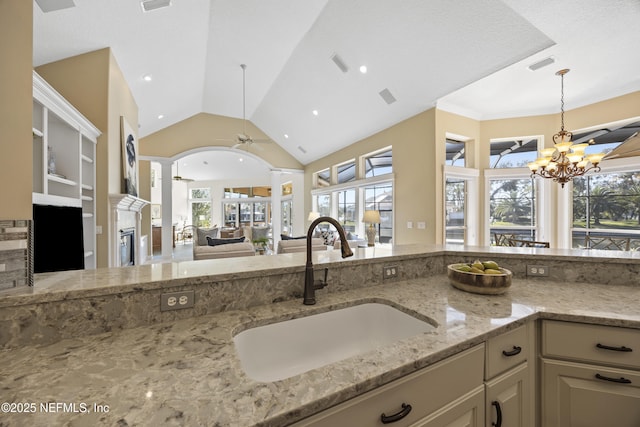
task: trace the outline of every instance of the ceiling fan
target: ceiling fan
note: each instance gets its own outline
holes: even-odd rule
[[[174,181],[191,182],[195,180],[187,178],[182,177],[179,173],[179,162],[176,162],[176,176],[175,174],[172,178]]]
[[[243,76],[243,126],[242,133],[237,134],[235,139],[236,143],[231,147],[235,149],[246,147],[248,148],[252,145],[256,143],[269,143],[273,141],[266,139],[254,139],[246,133],[246,92],[245,88],[246,76],[246,64],[241,64],[240,67],[242,68]],[[260,149],[258,145],[254,145]]]

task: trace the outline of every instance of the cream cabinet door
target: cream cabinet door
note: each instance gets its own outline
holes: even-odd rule
[[[479,427],[484,425],[484,387],[480,386],[466,395],[456,400],[438,411],[411,425],[410,427]]]
[[[530,381],[528,361],[518,366],[486,383],[486,426],[507,427],[527,427],[532,425],[530,390]]]
[[[543,359],[542,369],[543,405],[542,426],[547,427],[601,427],[605,426],[626,427],[640,427],[640,372],[592,365]]]

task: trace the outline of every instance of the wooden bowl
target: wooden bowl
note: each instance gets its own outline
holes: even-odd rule
[[[512,278],[512,272],[504,268],[499,269],[504,274],[481,274],[477,273],[460,271],[454,268],[461,264],[450,264],[447,272],[450,283],[454,288],[473,293],[495,295],[504,293],[511,286]]]

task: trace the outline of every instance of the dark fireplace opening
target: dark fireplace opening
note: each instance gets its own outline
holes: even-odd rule
[[[126,229],[120,229],[120,266],[128,266],[135,265],[135,251],[134,243],[135,235],[135,228],[130,228]]]

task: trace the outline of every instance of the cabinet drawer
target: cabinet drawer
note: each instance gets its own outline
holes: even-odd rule
[[[483,383],[484,344],[477,346],[374,390],[329,409],[295,424],[296,427],[307,426],[321,427],[350,426],[366,427],[373,426],[382,426],[381,414],[388,416],[401,412],[403,404],[412,406],[408,415],[393,424],[394,427],[408,426],[464,395]]]
[[[596,427],[610,426],[621,427],[636,427],[640,425],[640,372],[572,362],[542,359],[542,380],[543,392],[542,411],[543,415],[542,424],[546,427],[563,427],[567,426]]]
[[[489,339],[486,343],[486,357],[485,378],[490,379],[499,374],[527,360],[527,356],[530,350],[530,343],[528,339],[527,326],[523,326],[493,338]]]
[[[543,329],[542,352],[545,357],[552,357],[599,363],[635,369],[640,369],[640,330],[607,326],[592,325],[548,320],[543,322]]]

